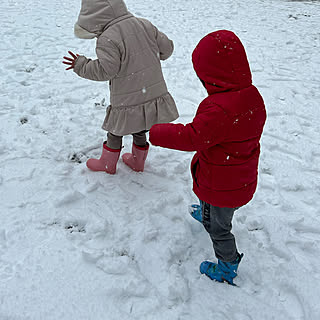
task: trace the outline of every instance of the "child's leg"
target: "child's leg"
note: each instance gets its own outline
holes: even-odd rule
[[[146,140],[146,132],[148,131],[143,131],[136,133],[132,134],[133,136],[132,152],[130,153],[125,153],[122,157],[123,160],[125,164],[135,171],[140,172],[144,171],[144,167],[146,159],[148,153],[149,145]]]
[[[237,208],[222,208],[213,206],[205,202],[201,201],[202,211],[203,224],[205,228],[209,234],[211,238],[216,257],[220,260],[226,262],[232,262],[238,257],[238,253],[236,245],[234,236],[231,232],[232,226],[232,220],[234,213]]]
[[[107,134],[107,141],[104,143],[111,149],[115,149],[117,150],[122,148],[122,136],[117,136],[109,132]]]
[[[141,147],[145,147],[147,145],[146,134],[147,131],[140,131],[142,132],[134,133],[133,136],[133,143],[137,146]]]

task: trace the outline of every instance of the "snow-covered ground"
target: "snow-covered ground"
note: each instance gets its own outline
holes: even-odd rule
[[[230,29],[240,37],[245,45],[253,73],[253,80],[265,99],[268,117],[263,137],[258,190],[252,202],[238,211],[234,220],[234,230],[240,251],[245,253],[236,281],[238,288],[214,282],[199,274],[198,267],[203,259],[214,259],[209,238],[202,226],[188,216],[187,205],[197,200],[193,193],[189,165],[193,154],[151,147],[144,173],[134,173],[120,161],[116,176],[87,171],[85,162],[88,157],[99,155],[105,132],[100,129],[109,97],[108,85],[80,79],[72,72],[66,72],[61,62],[68,49],[94,58],[95,41],[74,39],[73,26],[79,11],[80,1],[1,0],[0,11],[0,320],[72,320],[155,319],[194,320],[207,319],[226,320],[273,319],[320,320],[320,267],[320,124],[320,5],[319,1],[253,0],[191,0],[183,1],[161,0],[127,0],[129,11],[149,19],[175,41],[175,53],[163,66],[168,86],[177,103],[182,123],[191,121],[198,104],[206,95],[192,69],[191,54],[197,42],[207,33],[220,29]],[[130,151],[132,137],[125,137],[123,151]]]

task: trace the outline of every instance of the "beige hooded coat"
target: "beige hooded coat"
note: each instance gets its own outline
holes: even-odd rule
[[[150,129],[154,124],[170,122],[178,118],[178,112],[174,100],[168,92],[162,72],[160,60],[164,60],[171,56],[173,49],[173,43],[148,20],[136,17],[129,13],[125,4],[122,0],[83,0],[78,20],[75,26],[75,35],[81,38],[90,38],[97,37],[96,52],[98,59],[94,60],[81,56],[76,60],[74,71],[81,77],[92,80],[101,81],[109,81],[110,91],[110,105],[107,109],[107,113],[102,128],[116,135],[122,136]]]

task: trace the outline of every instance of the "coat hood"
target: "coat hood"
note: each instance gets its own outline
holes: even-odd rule
[[[81,8],[77,23],[75,25],[75,32],[76,36],[82,37],[81,35],[85,34],[85,38],[90,38],[89,33],[95,36],[100,35],[109,24],[116,19],[129,14],[125,3],[121,0],[82,0]]]
[[[214,93],[228,91],[236,91],[250,86],[252,83],[251,73],[245,50],[240,40],[233,32],[225,30],[221,30],[209,34],[202,39],[200,41],[193,52],[192,59],[194,69],[199,78],[204,82],[209,95]]]

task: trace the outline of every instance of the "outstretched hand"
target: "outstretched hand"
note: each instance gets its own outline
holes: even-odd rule
[[[79,56],[78,54],[74,54],[73,52],[69,51],[68,52],[71,56],[71,58],[69,57],[64,56],[63,59],[65,60],[61,63],[71,66],[69,67],[67,67],[66,70],[69,70],[74,68],[74,65],[76,61]]]

